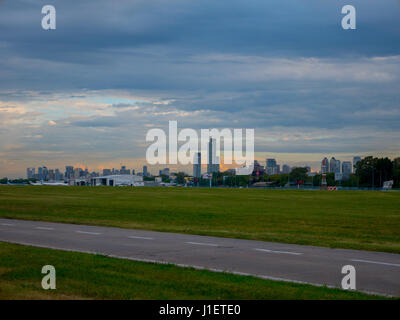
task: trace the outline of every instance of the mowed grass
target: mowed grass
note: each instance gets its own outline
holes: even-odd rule
[[[172,265],[154,264],[132,261],[82,253],[69,252],[17,245],[0,242],[0,299],[382,299],[381,297],[323,287],[318,287],[259,279],[254,277],[195,270],[191,268],[180,268]],[[44,276],[41,272],[42,266],[51,264],[56,268],[56,290],[44,290],[41,286],[41,281]]]
[[[382,251],[400,253],[400,192],[342,191],[267,190],[244,189],[170,188],[72,187],[32,186],[1,186],[0,191],[0,217],[110,226],[227,237],[323,246]]]

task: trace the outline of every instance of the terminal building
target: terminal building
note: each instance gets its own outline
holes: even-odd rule
[[[125,175],[110,175],[98,177],[95,177],[91,179],[91,185],[94,186],[144,186],[143,178],[142,176],[134,175],[129,175],[123,174]]]

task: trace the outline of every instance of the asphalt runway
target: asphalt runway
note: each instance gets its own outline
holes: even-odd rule
[[[102,254],[108,256],[147,262],[170,263],[180,266],[188,266],[220,272],[224,271],[237,274],[252,275],[266,279],[286,281],[341,288],[342,278],[346,275],[341,273],[343,265],[353,265],[356,270],[356,289],[363,292],[400,297],[400,254],[396,254],[298,245],[236,239],[193,235],[104,227],[6,219],[0,219],[0,241],[71,251]]]

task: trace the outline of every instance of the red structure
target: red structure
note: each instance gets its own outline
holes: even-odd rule
[[[328,161],[326,157],[322,162],[322,168],[321,166],[322,171],[321,174],[322,172],[321,186],[321,190],[327,190],[327,185],[326,176],[328,165]]]

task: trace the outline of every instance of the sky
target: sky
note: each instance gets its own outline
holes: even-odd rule
[[[400,0],[332,0],[328,1],[314,0],[129,0],[2,0],[0,4],[0,177],[24,177],[26,168],[44,166],[63,169],[67,164],[97,170],[123,165],[138,169],[145,164],[146,132],[152,128],[168,128],[168,121],[177,120],[179,128],[255,128],[255,159],[276,158],[280,164],[309,165],[317,171],[324,156],[350,161],[354,155],[400,157]],[[357,11],[357,30],[343,30],[341,26],[341,7],[352,4]],[[57,29],[44,31],[41,26],[43,5],[53,5],[56,9]],[[156,174],[157,168],[149,168]]]

